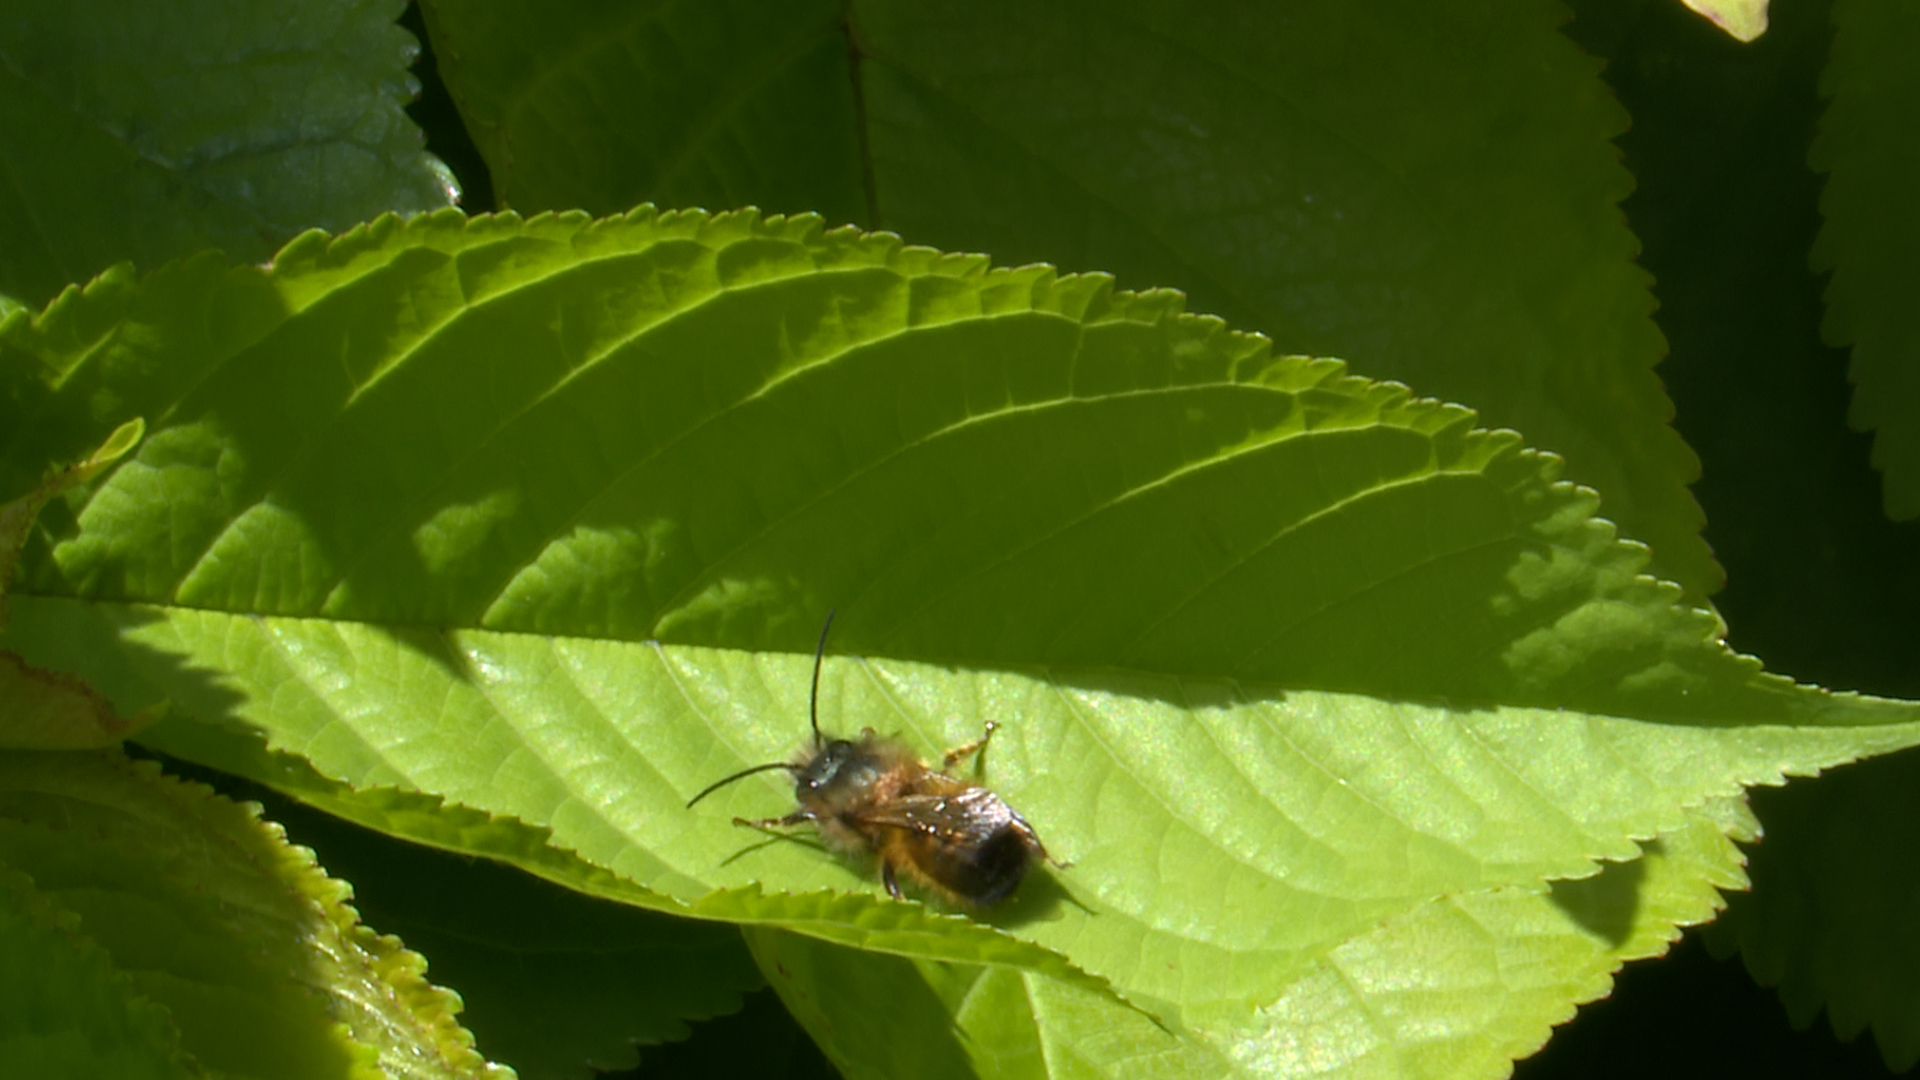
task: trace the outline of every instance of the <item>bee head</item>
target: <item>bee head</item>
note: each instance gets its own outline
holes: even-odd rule
[[[844,739],[835,739],[826,742],[812,758],[794,769],[797,796],[804,797],[818,794],[834,784],[841,776],[846,766],[858,756],[858,744]]]

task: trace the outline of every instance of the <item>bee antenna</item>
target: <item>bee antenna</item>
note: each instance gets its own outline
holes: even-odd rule
[[[823,739],[818,721],[817,710],[817,703],[821,670],[827,639],[837,610],[830,609],[820,635],[817,646],[810,698],[810,716],[815,742],[816,749],[823,745]]]
[[[690,808],[715,791],[727,785],[751,775],[776,769],[796,770],[798,766],[785,762],[773,762],[747,768],[718,780],[696,794],[685,806]]]

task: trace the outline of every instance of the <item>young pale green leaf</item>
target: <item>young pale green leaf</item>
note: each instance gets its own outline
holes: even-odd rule
[[[161,775],[155,765],[130,763],[116,753],[1,752],[0,862],[28,875],[49,901],[78,915],[78,929],[105,951],[141,996],[163,1006],[179,1028],[180,1045],[207,1069],[232,1077],[463,1077],[493,1074],[453,1018],[458,1001],[423,982],[421,958],[359,925],[341,886],[314,867],[311,853],[286,845],[277,828],[259,820],[256,810]]]
[[[1687,7],[1703,16],[1734,38],[1744,43],[1752,42],[1765,33],[1768,27],[1769,0],[1681,0]]]
[[[1294,1038],[1280,1003],[1378,932],[1401,973],[1446,983],[1518,977],[1463,970],[1425,925],[1485,896],[1526,896],[1624,859],[1741,788],[1915,742],[1914,706],[1799,687],[1726,650],[1712,615],[1685,607],[1547,458],[1447,407],[1181,313],[1176,296],[1114,293],[1105,280],[1006,270],[804,220],[641,212],[616,220],[429,217],[297,242],[266,270],[199,260],[141,282],[112,276],[0,335],[12,469],[100,437],[101,401],[152,420],[139,454],[53,513],[27,555],[7,645],[85,676],[122,708],[174,702],[150,742],[309,795],[273,761],[301,757],[348,815],[368,821],[425,792],[461,815],[525,824],[452,844],[415,804],[391,815],[404,834],[587,879],[590,892],[926,959],[1080,978],[1232,1057],[1272,1055]],[[716,778],[804,745],[813,641],[829,606],[841,612],[828,659],[820,710],[829,729],[894,731],[928,758],[1003,722],[978,769],[1073,867],[1038,869],[1013,903],[961,920],[882,900],[871,867],[730,823],[789,810],[790,785],[769,773],[684,805]],[[1477,1037],[1475,1062],[1528,1047],[1601,977],[1570,959]],[[1048,1038],[1053,1014],[1035,1007],[1024,1021]]]
[[[76,749],[100,747],[117,742],[157,716],[158,708],[134,720],[122,719],[94,689],[68,675],[36,668],[9,651],[0,650],[0,749]],[[88,459],[56,471],[30,491],[0,506],[0,629],[7,621],[6,586],[12,579],[20,551],[41,508],[57,494],[87,482],[137,444],[145,428],[138,417],[120,426]]]
[[[422,151],[423,137],[401,108],[419,89],[406,70],[418,45],[394,24],[401,0],[345,4],[316,0],[257,5],[201,0],[161,5],[13,0],[0,34],[0,143],[8,147],[9,182],[0,206],[0,291],[37,303],[125,259],[150,268],[205,247],[218,247],[242,259],[262,259],[305,227],[341,228],[385,211],[415,211],[451,205],[456,190],[444,166]]]
[[[1146,0],[930,5],[913,0],[576,7],[558,16],[541,3],[450,0],[426,8],[443,72],[487,158],[504,208],[619,213],[636,204],[807,210],[944,248],[1117,275],[1123,286],[1182,288],[1197,308],[1270,335],[1290,351],[1347,357],[1362,371],[1477,407],[1489,426],[1512,427],[1567,458],[1568,476],[1608,494],[1610,518],[1654,548],[1655,571],[1699,597],[1718,589],[1722,575],[1698,534],[1704,520],[1686,489],[1700,466],[1667,423],[1674,409],[1650,371],[1666,352],[1634,240],[1616,205],[1633,187],[1611,142],[1628,124],[1596,64],[1559,33],[1567,11],[1549,0],[1482,5],[1316,0],[1286,4]]]
[[[1920,181],[1920,151],[1912,139],[1890,134],[1912,132],[1920,122],[1920,69],[1912,62],[1920,43],[1920,12],[1911,5],[1874,0],[1839,0],[1834,7],[1835,39],[1821,88],[1831,99],[1810,157],[1814,167],[1829,174],[1820,204],[1825,223],[1812,256],[1816,270],[1831,271],[1823,334],[1830,343],[1853,347],[1849,374],[1856,387],[1850,420],[1856,428],[1875,432],[1873,463],[1884,473],[1884,508],[1896,520],[1920,517],[1920,395],[1910,374],[1920,359],[1920,317],[1911,301],[1920,282],[1911,254],[1920,242],[1920,209],[1912,195]]]
[[[20,553],[42,508],[55,496],[89,482],[136,445],[144,433],[144,421],[136,417],[120,425],[97,450],[83,460],[53,470],[28,489],[0,505],[0,629],[6,624],[6,589],[13,577]]]
[[[18,1075],[39,1077],[108,1076],[130,1080],[184,1080],[201,1075],[180,1048],[180,1037],[165,1010],[139,994],[126,974],[116,970],[111,958],[82,932],[76,915],[57,906],[18,870],[0,864],[0,997],[11,1004],[0,1012],[0,1058]]]

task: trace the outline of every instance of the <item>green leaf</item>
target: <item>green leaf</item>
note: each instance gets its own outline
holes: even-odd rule
[[[1849,375],[1856,387],[1850,421],[1857,429],[1875,432],[1873,464],[1883,472],[1887,515],[1903,520],[1920,516],[1920,396],[1911,374],[1920,359],[1920,320],[1911,301],[1920,283],[1910,255],[1920,240],[1920,214],[1912,195],[1920,179],[1920,152],[1911,139],[1888,136],[1920,125],[1920,73],[1911,61],[1920,45],[1920,13],[1913,6],[1884,0],[1840,0],[1834,5],[1835,39],[1821,89],[1831,100],[1810,155],[1812,166],[1829,174],[1820,204],[1825,223],[1813,253],[1814,269],[1831,272],[1823,334],[1829,343],[1853,347]]]
[[[196,1077],[201,1074],[181,1052],[179,1035],[165,1010],[137,993],[126,975],[116,970],[108,955],[79,931],[77,916],[57,906],[16,869],[0,864],[0,995],[14,1005],[0,1012],[0,1057],[22,1075],[41,1077],[109,1076],[131,1080]]]
[[[260,260],[305,227],[342,228],[384,211],[409,212],[449,206],[457,192],[444,166],[422,151],[422,135],[400,109],[419,89],[406,70],[418,45],[394,24],[400,0],[344,4],[315,0],[258,5],[199,0],[159,4],[17,0],[0,30],[0,139],[8,148],[8,196],[0,201],[0,291],[36,303],[125,259],[150,268],[204,247],[218,247],[244,260]]]
[[[1727,651],[1711,614],[1683,606],[1547,457],[1473,425],[1474,416],[1182,314],[1173,295],[1114,293],[1105,280],[1006,270],[804,220],[641,212],[619,220],[391,218],[342,238],[304,237],[265,270],[197,261],[141,282],[116,277],[7,328],[0,360],[32,394],[15,394],[15,469],[50,447],[99,437],[100,401],[164,421],[28,552],[7,645],[84,676],[122,708],[175,703],[146,742],[267,781],[380,828],[512,862],[602,896],[927,961],[991,967],[990,1001],[1042,1003],[979,1019],[998,1044],[1026,1030],[1117,1071],[1137,1049],[1100,1031],[1161,1032],[1174,1053],[1267,1061],[1300,1033],[1285,1008],[1354,956],[1451,989],[1434,1008],[1470,1008],[1496,982],[1513,1002],[1467,1017],[1464,1049],[1426,1049],[1418,1023],[1375,1032],[1410,1076],[1434,1053],[1478,1075],[1533,1045],[1625,955],[1647,955],[1731,881],[1719,862],[1696,858],[1624,938],[1628,951],[1534,947],[1548,881],[1583,878],[1681,834],[1741,790],[1920,740],[1914,705],[1798,687]],[[841,610],[820,691],[826,726],[896,732],[927,758],[1002,721],[980,776],[1029,817],[1066,868],[1037,870],[1012,904],[962,917],[886,900],[870,866],[730,823],[791,808],[788,783],[768,774],[685,807],[711,780],[804,743],[814,636],[829,605]],[[1514,969],[1461,954],[1449,933],[1526,953]]]
[[[49,901],[78,915],[78,929],[107,953],[141,996],[161,1005],[179,1027],[180,1045],[207,1068],[232,1077],[463,1076],[492,1074],[452,1017],[458,1001],[421,980],[421,958],[357,924],[344,886],[320,873],[309,852],[287,846],[277,828],[258,820],[257,811],[163,776],[154,765],[130,763],[115,753],[0,752],[0,863],[27,873]]]
[[[1489,427],[1511,427],[1566,457],[1569,477],[1607,493],[1609,518],[1653,548],[1657,575],[1682,583],[1696,600],[1718,589],[1722,575],[1698,534],[1704,519],[1685,488],[1700,466],[1668,425],[1673,409],[1650,370],[1665,353],[1645,275],[1617,205],[1633,187],[1610,140],[1628,126],[1597,66],[1557,32],[1566,10],[1542,0],[1479,6],[1422,2],[1246,4],[1142,2],[978,3],[949,8],[895,0],[799,4],[597,5],[557,19],[540,3],[453,2],[428,8],[442,69],[489,163],[504,208],[618,213],[635,204],[812,211],[950,250],[990,252],[996,262],[1115,273],[1123,286],[1181,288],[1197,309],[1268,334],[1292,352],[1345,357],[1361,371],[1476,407]]]

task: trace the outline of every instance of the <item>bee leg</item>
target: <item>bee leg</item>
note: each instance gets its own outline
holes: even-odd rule
[[[889,895],[896,900],[904,899],[902,891],[898,884],[893,864],[889,861],[882,860],[882,879]]]
[[[948,750],[943,756],[943,769],[950,769],[958,762],[968,756],[984,749],[999,725],[997,721],[990,720],[986,725],[982,737],[970,743]]]
[[[783,817],[760,819],[747,819],[739,816],[732,819],[732,823],[736,826],[763,829],[778,827],[789,827],[804,824],[813,820],[813,815],[801,809]]]

